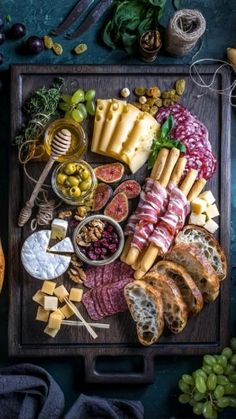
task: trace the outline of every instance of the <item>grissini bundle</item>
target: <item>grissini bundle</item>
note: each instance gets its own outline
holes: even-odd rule
[[[197,176],[197,170],[191,169],[186,176],[180,187],[180,189],[185,196],[187,196],[188,201],[190,202],[194,199],[200,194],[206,183],[206,180],[202,178],[200,179],[194,184]],[[146,250],[142,259],[140,263],[140,267],[135,273],[134,278],[139,279],[150,269],[158,255],[162,254],[161,253],[161,249],[152,243],[151,242]]]
[[[151,176],[155,176],[156,173],[158,177],[160,175],[158,181],[159,185],[163,188],[166,188],[170,180],[172,173],[179,158],[180,152],[177,148],[172,148],[168,155],[167,159],[160,160],[161,164],[155,164]],[[131,246],[129,251],[126,256],[125,261],[128,265],[133,265],[136,261],[140,253],[140,249],[132,244],[131,241]],[[180,167],[183,168],[185,167],[186,161],[182,157]],[[152,177],[156,180],[158,178]],[[179,168],[178,171],[179,174]],[[160,173],[161,170],[161,175]]]

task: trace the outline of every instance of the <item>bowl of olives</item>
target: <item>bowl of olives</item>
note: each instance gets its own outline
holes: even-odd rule
[[[85,201],[89,200],[97,184],[96,177],[92,167],[85,161],[81,160],[74,160],[70,161],[67,161],[58,165],[55,169],[52,175],[52,187],[54,191],[62,200],[68,204],[73,205],[82,205]]]

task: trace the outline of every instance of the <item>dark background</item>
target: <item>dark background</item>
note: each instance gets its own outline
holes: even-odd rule
[[[142,401],[145,407],[145,418],[156,419],[192,418],[191,410],[177,402],[178,391],[177,384],[182,373],[191,372],[201,365],[201,357],[173,356],[171,357],[160,357],[156,359],[155,368],[155,380],[152,385],[138,386],[131,385],[109,386],[102,385],[96,386],[86,385],[83,381],[83,363],[80,358],[28,359],[19,361],[33,362],[47,369],[59,384],[64,392],[66,400],[66,411],[72,404],[82,391],[87,394],[109,397],[138,399]],[[11,169],[8,165],[8,152],[10,145],[10,65],[20,63],[49,64],[142,64],[139,60],[128,57],[122,50],[111,51],[103,47],[98,35],[104,19],[103,18],[80,38],[74,41],[67,41],[61,36],[55,39],[63,45],[64,51],[62,56],[57,57],[50,51],[46,50],[37,56],[31,57],[20,55],[18,51],[21,41],[6,41],[0,48],[0,52],[4,53],[4,62],[0,67],[0,179],[0,233],[5,251],[7,247],[8,199],[8,174]],[[204,58],[224,59],[227,47],[236,44],[236,0],[231,1],[227,0],[187,1],[180,1],[181,8],[197,8],[203,13],[207,22],[207,29],[197,59]],[[10,15],[13,22],[23,22],[27,27],[27,35],[44,36],[63,19],[77,0],[0,0],[0,16]],[[229,328],[232,335],[236,334],[235,328],[236,310],[235,304],[236,290],[236,242],[235,238],[236,230],[235,210],[236,202],[235,194],[236,190],[236,146],[235,142],[236,126],[235,109],[232,108],[232,140],[231,153],[232,175],[231,189],[232,203],[231,238],[231,283],[232,287],[231,300],[224,303],[230,305],[231,311]],[[7,353],[7,338],[8,290],[6,277],[3,291],[0,297],[0,367],[5,366],[18,360],[9,360]],[[193,55],[198,49],[198,45],[193,52],[180,59],[160,55],[155,64],[162,64],[191,63]],[[71,53],[72,49],[80,42],[86,42],[89,50],[81,56],[76,56]],[[163,19],[164,26],[174,11],[171,0],[167,0],[166,12]],[[225,418],[236,418],[236,410],[227,410],[220,417]],[[117,368],[134,368],[128,361],[121,365],[117,364]],[[102,367],[109,371],[109,365],[107,361]]]

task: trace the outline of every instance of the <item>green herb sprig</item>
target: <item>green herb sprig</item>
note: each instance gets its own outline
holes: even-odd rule
[[[175,148],[179,149],[181,153],[185,153],[186,149],[185,145],[178,140],[176,139],[172,139],[170,136],[171,131],[174,125],[174,119],[172,115],[170,115],[165,122],[164,122],[156,139],[154,139],[151,147],[151,151],[148,162],[148,169],[152,168],[154,164],[158,154],[162,147],[163,148],[168,148],[170,149],[175,147]]]

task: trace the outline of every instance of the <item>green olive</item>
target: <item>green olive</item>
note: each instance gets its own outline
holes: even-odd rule
[[[91,181],[84,181],[82,182],[81,182],[79,186],[82,192],[83,191],[87,191],[89,189],[91,185]]]
[[[63,173],[60,173],[58,174],[56,179],[58,184],[63,185],[67,178],[67,175]]]
[[[84,168],[81,172],[80,175],[82,179],[82,180],[86,180],[90,178],[90,174],[89,170]]]
[[[63,186],[63,188],[62,186],[60,190],[63,195],[67,196],[68,194],[68,189],[67,188]]]
[[[79,187],[78,186],[74,186],[70,189],[69,193],[72,198],[76,198],[80,197],[81,193],[81,191]]]
[[[69,176],[68,178],[68,182],[69,182],[71,187],[76,186],[80,185],[79,184],[79,179],[75,176]]]
[[[64,169],[64,172],[68,175],[73,175],[76,171],[76,164],[74,163],[67,163]]]

